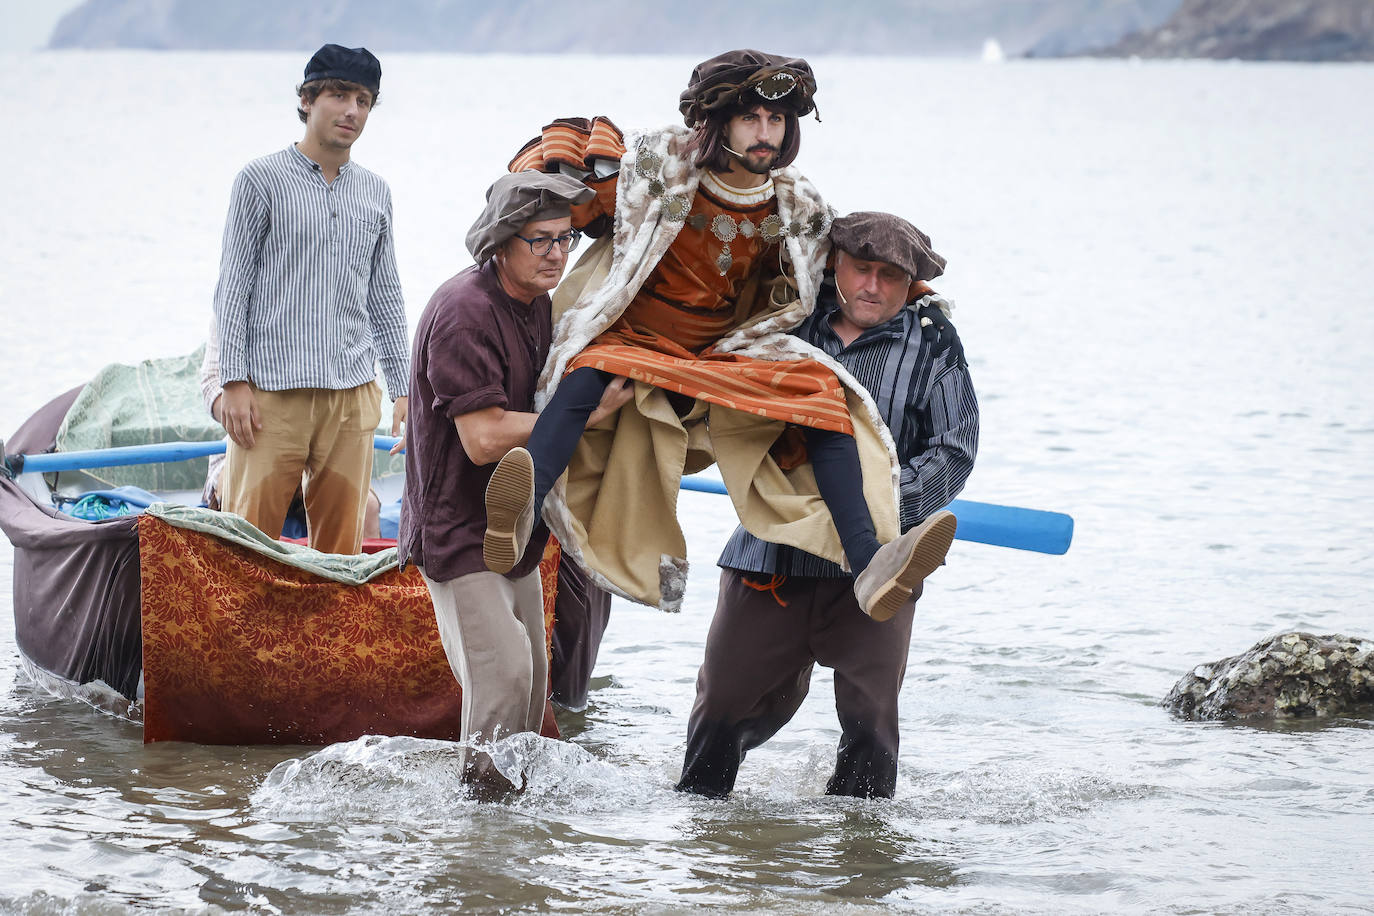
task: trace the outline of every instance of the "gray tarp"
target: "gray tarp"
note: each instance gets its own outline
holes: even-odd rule
[[[141,670],[140,579],[136,517],[120,517],[97,522],[77,520],[36,504],[13,482],[0,476],[0,526],[15,549],[13,593],[16,641],[21,652],[42,670],[79,684],[100,680],[131,700],[135,698]],[[82,389],[78,387],[55,399],[31,417],[5,445],[9,452],[36,453],[50,450],[62,420]]]

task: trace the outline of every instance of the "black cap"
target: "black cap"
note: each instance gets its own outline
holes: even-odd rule
[[[380,91],[381,67],[377,58],[365,48],[345,48],[336,44],[326,44],[317,51],[305,67],[304,83],[327,79],[336,79],[359,84],[371,90],[374,94]]]

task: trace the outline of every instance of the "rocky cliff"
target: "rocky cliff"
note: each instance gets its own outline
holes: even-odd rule
[[[1199,58],[1307,61],[1374,61],[1374,0],[1185,0],[1174,15],[1160,27],[1130,35],[1103,53],[1108,56],[1133,56],[1159,58]]]
[[[1181,0],[863,0],[842,4],[821,0],[695,0],[689,3],[650,4],[632,0],[587,0],[572,6],[551,5],[543,0],[392,0],[384,5],[367,0],[233,0],[87,0],[60,20],[48,45],[53,48],[243,49],[312,50],[327,41],[391,51],[673,54],[703,56],[728,47],[754,47],[795,54],[848,54],[977,56],[987,39],[995,39],[1007,55],[1019,55],[1046,40],[1057,54],[1108,45],[1131,31],[1159,25]]]
[[[1125,36],[1139,32],[1147,32],[1164,23],[1180,6],[1182,0],[1101,0],[1066,25],[1047,32],[1025,51],[1026,57],[1058,57],[1078,55],[1110,46]]]

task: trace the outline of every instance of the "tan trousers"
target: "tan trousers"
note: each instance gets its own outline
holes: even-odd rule
[[[327,553],[356,554],[360,549],[373,460],[373,434],[380,420],[381,388],[375,381],[351,389],[337,390],[312,388],[265,391],[253,386],[263,429],[256,431],[254,448],[244,449],[230,441],[220,487],[222,509],[240,515],[271,537],[279,537],[292,499],[304,476],[304,498],[311,547]]]
[[[543,599],[539,570],[515,580],[485,570],[440,583],[431,579],[420,570],[432,597],[441,640],[454,675],[462,690],[462,728],[468,738],[489,741],[518,732],[540,732],[546,703],[547,669]],[[471,755],[462,750],[464,770],[472,779],[489,781],[498,776],[487,753]]]

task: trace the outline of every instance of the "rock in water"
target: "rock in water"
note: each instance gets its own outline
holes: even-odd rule
[[[1179,680],[1160,704],[1179,717],[1194,720],[1324,717],[1361,712],[1356,707],[1370,706],[1366,713],[1374,712],[1374,642],[1356,637],[1290,632],[1267,638],[1242,654],[1199,666]]]

